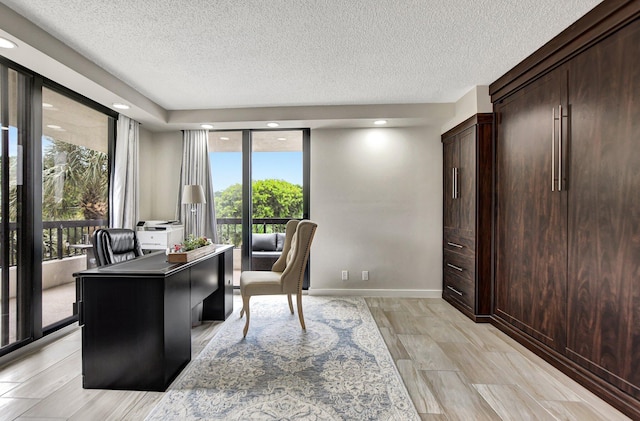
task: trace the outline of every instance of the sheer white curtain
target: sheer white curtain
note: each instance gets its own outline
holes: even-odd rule
[[[112,211],[110,217],[110,226],[116,228],[127,228],[134,229],[138,219],[138,192],[139,188],[138,171],[139,123],[123,115],[119,115],[117,123],[115,157],[115,164],[113,182]]]
[[[213,187],[211,177],[208,142],[208,130],[184,130],[183,135],[183,152],[180,183],[176,216],[184,224],[186,236],[191,233],[209,238],[215,243],[217,242],[216,224]],[[205,194],[206,204],[195,204],[196,212],[191,212],[191,205],[185,205],[181,204],[182,192],[184,185],[202,185]]]

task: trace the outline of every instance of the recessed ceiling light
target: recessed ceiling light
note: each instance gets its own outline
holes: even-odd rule
[[[214,126],[210,124],[201,124],[201,128],[206,129],[213,129]]]
[[[5,38],[1,38],[0,36],[0,48],[10,49],[17,48],[17,44]]]
[[[55,131],[62,132],[63,132],[67,131],[60,126],[58,125],[49,124],[51,125],[47,125],[46,127],[51,129]]]
[[[220,140],[229,140],[229,137],[220,137]]]
[[[284,137],[280,137],[278,138],[277,139],[277,140],[282,141],[284,141],[288,139]]]
[[[377,120],[373,122],[375,123],[373,124],[378,125],[383,125],[387,124],[387,120]]]
[[[130,109],[130,106],[126,104],[120,103],[113,103],[112,106],[117,109],[120,109],[125,110]]]
[[[279,124],[275,122],[270,122],[266,124],[268,125],[267,126],[272,128],[279,127]]]
[[[42,107],[45,108],[53,108],[53,105],[49,103],[42,103]]]

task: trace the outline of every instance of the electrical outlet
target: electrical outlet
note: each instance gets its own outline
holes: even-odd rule
[[[344,281],[348,280],[348,271],[346,270],[342,270],[342,281]]]
[[[369,279],[369,271],[362,271],[362,280],[364,281],[368,281]]]

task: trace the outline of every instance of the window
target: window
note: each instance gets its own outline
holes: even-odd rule
[[[218,235],[220,242],[234,245],[234,285],[239,285],[240,270],[269,270],[277,257],[268,250],[252,250],[252,234],[284,233],[287,220],[308,217],[308,177],[309,129],[293,130],[252,130],[209,132],[210,154],[215,201]],[[252,189],[244,188],[250,184]]]
[[[42,91],[42,220],[43,224],[42,287],[42,325],[46,327],[75,315],[76,289],[73,273],[87,268],[87,262],[81,246],[88,242],[94,230],[108,225],[108,179],[109,117],[45,86]]]
[[[87,262],[82,249],[73,246],[86,242],[94,229],[107,224],[110,156],[114,143],[115,113],[5,59],[0,58],[0,185],[0,356],[77,320],[76,287],[72,273],[85,269]]]

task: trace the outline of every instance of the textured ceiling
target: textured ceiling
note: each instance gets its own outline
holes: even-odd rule
[[[475,85],[488,85],[600,2],[596,0],[200,0],[181,1],[175,0],[0,0],[6,5],[167,110],[251,107],[362,104],[396,104],[454,102]]]

